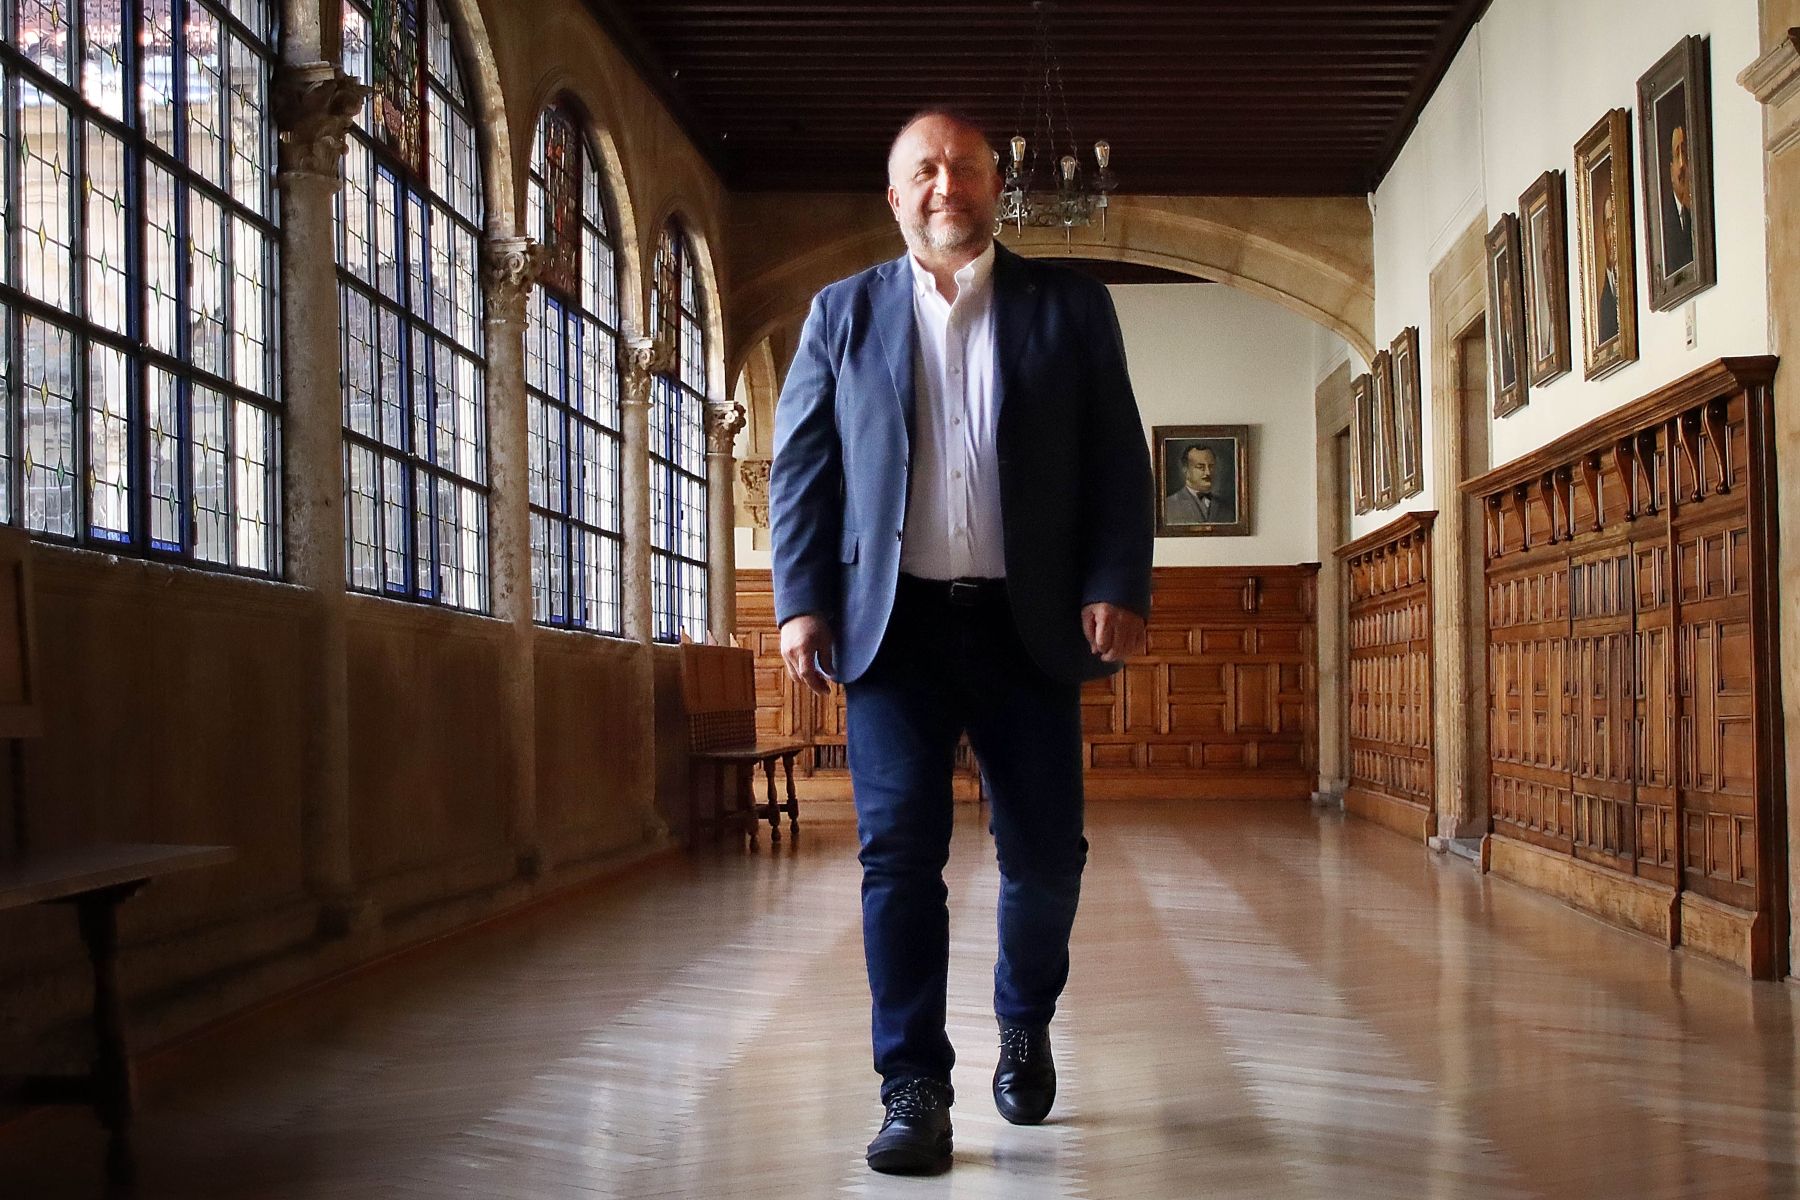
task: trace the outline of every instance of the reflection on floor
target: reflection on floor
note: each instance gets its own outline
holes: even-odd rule
[[[989,1005],[995,870],[974,810],[960,822],[950,872],[955,940],[950,1017],[958,1049],[957,1166],[935,1181],[870,1176],[860,1156],[879,1114],[868,1058],[853,829],[814,821],[796,848],[685,859],[621,887],[555,904],[258,1016],[161,1061],[141,1099],[139,1136],[144,1198],[749,1197],[1408,1197],[1788,1197],[1800,1194],[1794,987],[1759,984],[1600,924],[1375,828],[1284,804],[1104,804],[1091,809],[1092,854],[1069,991],[1055,1029],[1063,1095],[1050,1125],[1018,1130],[999,1120],[986,1094],[996,1048]],[[38,1199],[99,1195],[99,1137],[90,1120],[68,1113],[0,1131],[0,1194]]]

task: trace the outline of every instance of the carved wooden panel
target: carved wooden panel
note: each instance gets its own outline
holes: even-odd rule
[[[1147,654],[1117,674],[1088,684],[1081,695],[1090,796],[1227,797],[1308,796],[1316,762],[1316,712],[1314,596],[1315,565],[1242,568],[1170,567],[1155,569]]]
[[[1674,889],[1668,936],[1706,936],[1708,951],[1733,957],[1764,977],[1786,970],[1785,798],[1776,663],[1770,395],[1774,359],[1735,359],[1706,367],[1529,455],[1463,485],[1481,499],[1486,522],[1492,831],[1597,864],[1626,879]],[[1683,919],[1679,903],[1688,895],[1725,905]]]
[[[1080,697],[1089,796],[1226,797],[1307,796],[1311,791],[1316,760],[1313,597],[1316,566],[1156,569],[1147,653],[1116,674],[1085,686]],[[806,771],[816,794],[849,796],[841,690],[828,699],[815,697],[787,679],[780,657],[768,571],[738,571],[738,640],[758,655],[758,731],[813,738],[816,748]],[[972,789],[974,764],[964,749],[961,759]]]
[[[1348,600],[1348,658],[1349,776],[1346,807],[1422,835],[1432,828],[1433,797],[1430,530],[1436,512],[1407,513],[1385,527],[1339,549]],[[1396,818],[1396,802],[1417,811],[1411,819]]]

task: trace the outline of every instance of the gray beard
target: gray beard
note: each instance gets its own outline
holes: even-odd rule
[[[909,225],[907,231],[910,239],[914,244],[935,252],[958,251],[984,244],[990,234],[972,214],[967,216],[967,227],[961,230],[949,229],[940,234],[933,231],[929,213],[924,218]]]

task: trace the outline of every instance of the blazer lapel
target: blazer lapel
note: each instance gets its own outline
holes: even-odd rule
[[[994,292],[998,398],[996,408],[998,413],[1004,414],[1007,400],[1016,388],[1018,364],[1029,342],[1038,301],[1038,288],[1021,258],[996,242],[994,270]]]
[[[917,335],[912,302],[912,276],[905,254],[877,272],[875,283],[871,290],[872,315],[910,443],[913,434],[914,414],[914,366]]]

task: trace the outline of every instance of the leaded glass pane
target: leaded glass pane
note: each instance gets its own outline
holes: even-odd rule
[[[18,191],[20,283],[29,294],[47,304],[66,310],[71,305],[73,189],[71,132],[68,112],[60,101],[20,79]]]
[[[21,320],[24,355],[20,382],[22,418],[23,474],[26,503],[25,524],[31,530],[72,538],[76,535],[77,428],[75,336],[67,329],[27,313]]]
[[[202,560],[220,563],[229,562],[229,524],[231,508],[229,490],[229,402],[223,394],[210,387],[195,385],[191,389],[190,416],[192,424],[192,462],[196,540],[195,555]]]
[[[375,121],[377,137],[414,171],[420,169],[422,144],[420,113],[419,9],[417,0],[374,0],[373,19],[368,30],[373,42],[370,84],[374,88]]]
[[[200,193],[189,193],[189,234],[187,268],[189,283],[188,325],[194,365],[211,373],[223,375],[227,369],[227,325],[226,314],[227,244],[226,217],[222,207]]]
[[[106,329],[121,334],[126,332],[129,301],[125,159],[124,143],[90,122],[86,131],[85,217],[86,297],[88,317]]]
[[[235,33],[228,37],[229,72],[228,132],[231,192],[252,212],[260,214],[269,211],[271,169],[267,113],[267,81],[259,55]]]
[[[71,63],[70,46],[73,36],[69,0],[15,0],[16,32],[14,44],[38,67],[65,82],[71,82],[69,71]]]
[[[15,519],[12,490],[13,466],[11,436],[0,436],[0,521],[10,522]],[[14,399],[12,388],[13,373],[11,355],[0,354],[0,431],[11,430]],[[11,345],[11,316],[6,305],[0,302],[0,344]]]
[[[272,570],[274,563],[274,505],[276,474],[275,422],[267,409],[242,401],[234,401],[233,488],[235,503],[236,562],[262,570]]]
[[[186,541],[186,505],[182,477],[182,442],[181,385],[176,377],[156,367],[147,370],[147,395],[150,520],[150,543],[153,549],[178,551]]]
[[[126,27],[121,0],[82,0],[82,21],[85,49],[82,65],[81,90],[84,99],[97,110],[116,120],[124,120],[127,81],[123,63],[123,41]]]
[[[653,597],[657,637],[670,641],[684,632],[697,640],[704,638],[707,548],[704,410],[706,339],[699,309],[699,288],[689,241],[672,224],[661,232],[654,272],[653,320],[659,322],[660,336],[673,338],[677,353],[674,372],[655,381],[650,418],[653,561],[661,560]]]
[[[191,3],[187,6],[186,31],[186,100],[187,164],[203,179],[222,186],[225,180],[225,150],[224,91],[219,22],[204,6]]]
[[[584,223],[581,212],[583,155],[578,131],[571,119],[554,108],[545,112],[539,127],[543,195],[540,240],[546,255],[540,278],[548,286],[570,295],[580,291],[581,245]]]
[[[173,0],[141,0],[143,25],[140,37],[141,79],[139,89],[140,119],[144,132],[153,145],[172,155],[177,151],[176,133],[179,114],[176,102],[176,76],[178,58],[174,30]]]
[[[88,351],[87,424],[89,447],[88,523],[90,535],[99,540],[126,543],[131,539],[129,404],[126,357],[121,351],[103,345],[91,345]]]

